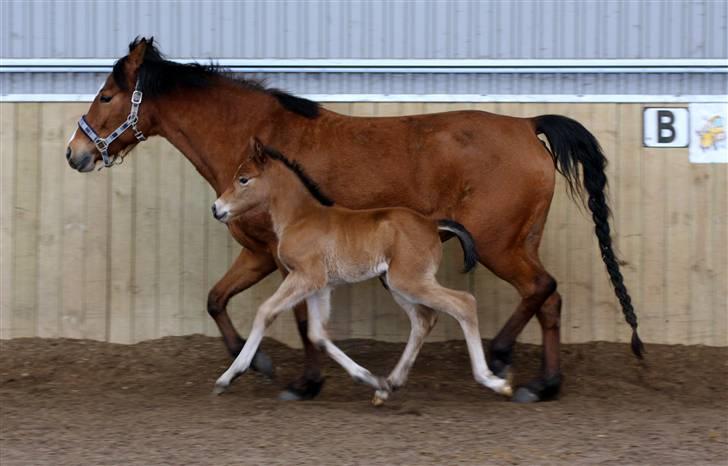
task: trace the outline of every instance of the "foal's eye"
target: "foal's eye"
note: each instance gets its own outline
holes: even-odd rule
[[[112,100],[112,96],[107,96],[101,95],[100,97],[100,101],[103,103],[107,103],[111,101]]]
[[[248,184],[249,180],[249,179],[244,177],[240,177],[239,179],[239,183],[242,185],[244,185]]]

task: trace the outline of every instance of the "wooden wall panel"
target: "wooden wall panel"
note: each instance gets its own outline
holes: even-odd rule
[[[205,309],[209,288],[223,275],[242,248],[230,238],[225,227],[212,219],[208,209],[216,196],[194,169],[170,144],[158,139],[142,143],[121,166],[84,175],[71,171],[63,158],[66,142],[86,104],[4,104],[0,104],[0,195],[0,339],[27,336],[88,338],[126,343],[164,336],[192,333],[218,334]],[[641,104],[502,104],[342,103],[329,105],[334,110],[355,115],[396,115],[474,108],[516,116],[561,113],[576,118],[596,134],[607,154],[615,247],[622,262],[622,270],[640,322],[640,331],[647,342],[728,345],[728,192],[728,165],[690,165],[686,149],[644,149],[641,140]],[[627,341],[630,334],[600,258],[589,213],[568,196],[563,179],[559,177],[541,249],[542,262],[556,278],[564,301],[562,333],[565,343],[596,340]],[[408,319],[376,280],[336,290],[330,332],[337,338],[374,338],[392,341],[406,340],[409,329]],[[439,276],[445,285],[471,291],[478,299],[480,326],[483,336],[492,338],[520,301],[514,289],[482,267],[468,275],[461,274],[462,253],[456,240],[445,244],[446,253]],[[282,278],[276,273],[231,301],[229,308],[234,322],[243,334],[247,333],[256,308],[275,290]],[[284,313],[272,327],[269,335],[293,346],[301,346],[292,313]],[[460,327],[451,319],[443,317],[430,340],[461,338]],[[540,342],[540,331],[534,318],[519,341]]]
[[[15,281],[14,266],[15,206],[15,191],[16,181],[15,166],[17,150],[16,145],[16,124],[17,104],[9,103],[2,103],[0,108],[0,249],[0,338],[11,338],[19,334],[14,331],[13,323],[14,301],[14,285]]]

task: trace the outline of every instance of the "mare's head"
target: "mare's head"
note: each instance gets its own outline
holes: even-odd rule
[[[215,218],[220,221],[226,223],[247,212],[266,208],[270,195],[271,184],[270,176],[266,176],[270,163],[268,149],[255,137],[250,140],[247,156],[237,170],[232,182],[212,206],[212,211]]]
[[[152,39],[141,38],[133,41],[129,46],[129,53],[116,62],[112,71],[99,90],[86,114],[79,122],[79,127],[69,139],[66,155],[69,165],[78,171],[89,172],[102,160],[107,167],[118,157],[122,157],[136,146],[144,137],[157,134],[160,117],[157,108],[169,111],[171,103],[161,99],[174,91],[186,91],[208,87],[225,80],[246,91],[263,93],[272,97],[271,102],[305,118],[312,119],[319,116],[319,104],[291,95],[278,89],[266,87],[263,82],[252,79],[232,78],[227,71],[214,65],[206,65],[195,63],[179,63],[166,60],[155,46]]]
[[[93,170],[97,163],[103,161],[102,152],[105,148],[108,163],[129,151],[141,140],[136,134],[150,135],[152,131],[152,106],[147,100],[140,104],[137,111],[137,120],[132,122],[132,98],[140,73],[144,66],[145,61],[161,60],[161,56],[153,44],[153,39],[147,40],[143,38],[133,41],[129,48],[129,54],[116,62],[112,72],[103,83],[88,110],[69,140],[66,152],[67,161],[71,167],[81,172],[87,172]],[[111,142],[109,137],[127,121],[131,124]],[[83,130],[84,124],[92,130],[91,134]],[[97,137],[95,142],[92,138],[93,132]]]

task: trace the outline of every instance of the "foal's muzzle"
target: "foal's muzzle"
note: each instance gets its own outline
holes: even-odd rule
[[[227,223],[228,211],[223,209],[218,209],[217,204],[217,200],[212,206],[211,208],[214,218],[222,222]]]

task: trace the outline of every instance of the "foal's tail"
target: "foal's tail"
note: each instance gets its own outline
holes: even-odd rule
[[[478,257],[473,238],[463,225],[455,221],[444,219],[438,221],[438,230],[450,232],[457,236],[458,239],[464,252],[464,260],[465,264],[463,272],[466,273],[473,269],[477,265]]]
[[[618,261],[613,250],[608,219],[610,213],[605,194],[607,182],[605,171],[607,161],[597,140],[583,125],[572,119],[558,115],[542,115],[533,119],[536,132],[546,134],[557,169],[566,179],[570,193],[574,197],[579,197],[583,200],[583,188],[587,191],[588,199],[586,203],[592,214],[602,258],[605,264],[616,295],[621,305],[625,319],[633,330],[631,342],[632,351],[640,360],[645,349],[637,333],[637,319],[630,297],[624,284]],[[581,176],[583,183],[583,187],[578,183]],[[579,163],[584,173],[580,173]]]

